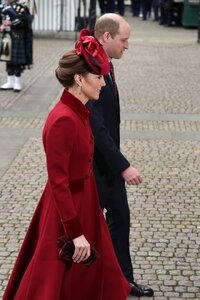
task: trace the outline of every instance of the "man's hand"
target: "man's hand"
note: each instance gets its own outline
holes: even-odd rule
[[[11,26],[12,24],[13,23],[9,20],[4,20],[3,23],[4,26]]]
[[[124,179],[127,183],[127,184],[132,185],[137,185],[141,184],[143,180],[138,170],[131,166],[130,165],[127,169],[122,172],[122,174],[121,174]]]
[[[0,26],[0,32],[3,32],[5,29],[5,27],[2,23]]]

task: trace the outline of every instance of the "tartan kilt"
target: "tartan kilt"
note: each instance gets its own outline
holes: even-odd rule
[[[11,31],[12,45],[12,64],[16,65],[20,65],[26,67],[30,67],[31,64],[32,66],[33,60],[33,35],[32,30],[31,28],[27,28],[22,30]]]

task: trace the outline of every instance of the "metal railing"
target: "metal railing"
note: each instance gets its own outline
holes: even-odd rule
[[[88,21],[96,17],[96,9],[99,9],[97,0],[36,0],[37,12],[34,18],[33,27],[33,31],[53,31],[57,32],[62,31],[75,31],[87,25],[91,26]]]

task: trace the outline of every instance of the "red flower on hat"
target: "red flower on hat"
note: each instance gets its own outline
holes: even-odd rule
[[[76,54],[79,55],[81,55],[82,51],[81,43],[80,40],[78,40],[75,45]]]
[[[78,40],[75,46],[76,51],[77,55],[79,55],[83,54],[82,48],[84,47],[84,50],[89,54],[94,57],[99,53],[99,44],[96,39],[92,36],[83,36],[82,38],[81,36],[81,40],[82,41]]]
[[[102,46],[98,41],[91,33],[88,29],[82,29],[80,33],[80,36],[78,40],[75,45],[75,48],[76,54],[83,57],[86,63],[92,71],[96,74],[105,75],[109,72],[110,68],[108,57]]]

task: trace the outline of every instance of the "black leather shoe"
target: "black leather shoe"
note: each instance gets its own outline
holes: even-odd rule
[[[133,283],[130,283],[132,289],[130,293],[130,295],[140,297],[152,297],[154,294],[154,290],[149,287],[137,284],[135,282],[131,282]]]

